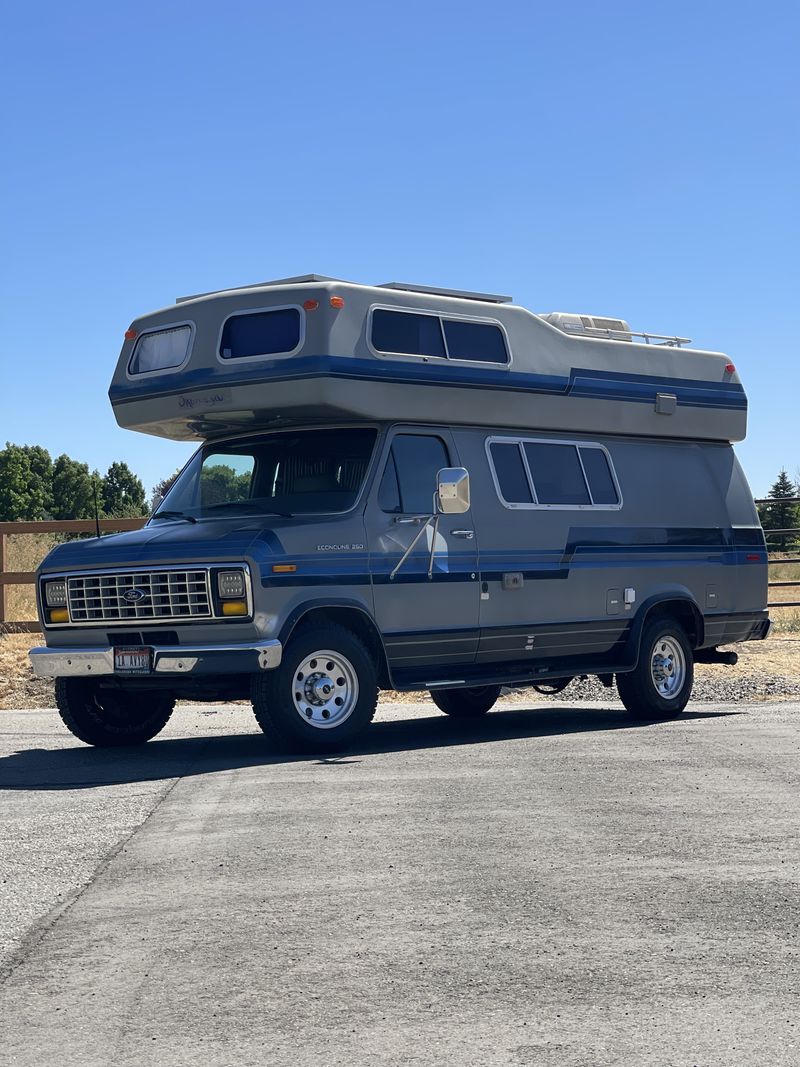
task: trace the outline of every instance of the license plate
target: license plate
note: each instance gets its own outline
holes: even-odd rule
[[[115,673],[124,674],[150,674],[152,667],[152,649],[147,647],[121,648],[117,647],[114,651],[114,667]]]

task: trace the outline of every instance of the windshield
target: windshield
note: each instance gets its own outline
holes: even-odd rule
[[[254,513],[287,515],[344,512],[354,505],[366,475],[377,433],[373,428],[345,428],[276,433],[219,445],[209,445],[199,451],[177,479],[152,518],[206,518],[232,514]]]

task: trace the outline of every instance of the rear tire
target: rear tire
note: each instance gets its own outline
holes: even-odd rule
[[[252,678],[251,697],[256,720],[275,750],[283,752],[331,752],[350,745],[372,720],[377,704],[377,671],[372,656],[360,638],[342,626],[332,624],[313,626],[298,632],[288,643],[279,666]]]
[[[72,733],[87,744],[99,747],[115,747],[141,744],[156,736],[166,725],[174,708],[175,700],[169,693],[149,690],[127,691],[100,687],[96,681],[82,678],[57,678],[55,685],[56,701],[61,719]]]
[[[634,671],[617,675],[617,686],[620,697],[626,709],[633,717],[643,720],[665,720],[681,715],[690,698],[693,684],[693,653],[685,632],[680,624],[669,618],[657,618],[646,624],[641,637],[639,660]]]
[[[486,714],[495,704],[500,694],[501,688],[498,684],[489,686],[434,690],[430,692],[431,699],[442,712],[454,718],[475,718]]]

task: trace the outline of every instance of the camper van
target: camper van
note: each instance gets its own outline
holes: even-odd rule
[[[720,646],[767,637],[767,554],[751,494],[731,445],[745,436],[747,401],[735,367],[724,354],[691,349],[687,338],[633,332],[624,319],[562,313],[536,314],[501,296],[396,283],[370,286],[310,275],[187,297],[132,322],[108,394],[120,427],[175,440],[200,444],[142,530],[63,544],[50,553],[38,572],[39,609],[46,645],[30,652],[35,673],[55,679],[59,712],[72,733],[91,745],[128,745],[152,739],[166,725],[176,700],[251,699],[257,721],[276,749],[322,751],[349,746],[375,715],[378,690],[428,690],[438,709],[457,718],[488,713],[504,687],[532,686],[555,693],[577,676],[594,675],[616,688],[630,715],[650,721],[678,716],[690,700],[695,662],[733,663],[737,657]]]

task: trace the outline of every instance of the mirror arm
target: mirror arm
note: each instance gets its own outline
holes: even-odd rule
[[[391,582],[397,573],[416,546],[429,525],[434,519],[434,514],[427,517],[422,525],[397,564],[388,577]]]

